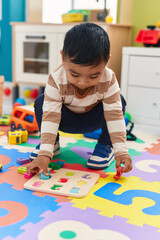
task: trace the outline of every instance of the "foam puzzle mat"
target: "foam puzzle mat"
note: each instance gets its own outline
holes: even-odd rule
[[[63,240],[67,239],[78,240],[105,240],[109,239],[118,240],[152,240],[160,240],[160,140],[160,136],[153,136],[142,133],[136,133],[138,139],[133,142],[127,142],[130,155],[133,161],[133,171],[122,175],[117,182],[113,177],[115,173],[115,161],[107,168],[103,170],[95,170],[87,169],[86,164],[87,160],[92,153],[96,142],[95,140],[85,138],[81,135],[68,135],[61,133],[60,141],[61,151],[60,155],[53,158],[54,162],[61,161],[65,162],[63,170],[69,172],[83,171],[83,176],[87,176],[93,174],[98,174],[99,178],[95,182],[90,190],[85,197],[79,198],[68,196],[64,196],[38,191],[24,189],[24,185],[28,180],[24,178],[23,174],[17,174],[17,168],[27,164],[21,165],[16,162],[17,158],[27,158],[32,150],[40,141],[39,137],[35,136],[29,136],[27,143],[19,145],[8,145],[6,133],[9,127],[0,127],[0,162],[3,166],[0,172],[0,240],[44,240],[48,239]],[[80,180],[79,183],[82,187],[86,180]]]

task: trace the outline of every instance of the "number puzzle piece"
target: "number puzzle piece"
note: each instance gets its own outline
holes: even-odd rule
[[[69,180],[65,178],[62,178],[58,181],[60,182],[65,183]]]
[[[61,190],[59,189],[64,186],[60,185],[52,185],[54,186],[50,188],[53,190]]]
[[[78,193],[80,189],[81,188],[73,187],[70,191],[70,193],[78,194]]]
[[[25,167],[18,167],[17,170],[18,173],[25,174],[23,173],[27,172],[27,168]]]
[[[66,174],[64,175],[68,176],[72,176],[76,173],[72,172],[66,172]]]
[[[48,167],[54,169],[52,170],[57,170],[61,168],[61,165],[54,162],[50,162],[48,166]]]
[[[101,188],[94,193],[97,196],[108,200],[113,201],[117,203],[125,205],[129,205],[132,204],[133,200],[133,198],[140,197],[148,198],[154,201],[155,203],[153,206],[149,207],[146,208],[142,210],[145,213],[151,215],[160,215],[160,206],[159,201],[160,197],[160,193],[144,190],[130,190],[126,191],[119,195],[113,193],[121,187],[121,184],[120,184],[112,182],[106,184]]]
[[[51,178],[50,173],[49,171],[48,174],[50,175],[46,176],[42,171],[40,178],[40,179],[45,180],[49,180]]]
[[[44,183],[42,182],[36,182],[31,186],[40,187],[42,187],[40,186]]]
[[[17,158],[17,163],[19,164],[23,164],[31,162],[32,161],[28,158],[21,159],[23,158]]]
[[[24,177],[27,179],[31,179],[35,174],[36,173],[32,173],[28,174],[26,171],[24,174]]]
[[[106,225],[103,229],[93,229],[88,225],[85,223],[79,221],[69,220],[64,220],[60,221],[56,221],[49,223],[51,224],[46,225],[39,231],[38,235],[38,239],[41,240],[46,239],[46,235],[48,240],[53,240],[51,239],[60,240],[64,240],[66,239],[71,240],[81,239],[87,240],[85,239],[94,240],[104,240],[108,239],[117,240],[130,240],[132,239],[126,236],[126,235],[121,233],[118,231],[105,229]],[[142,238],[145,239],[145,238],[146,237]]]
[[[64,166],[64,162],[62,161],[57,161],[56,165],[57,164],[58,164],[62,167],[61,168]]]
[[[82,176],[82,178],[91,179],[91,176],[89,174],[85,174],[87,175]]]
[[[77,185],[83,185],[87,184],[85,181],[81,180],[77,182]]]
[[[114,179],[116,180],[120,180],[119,179],[122,174],[123,167],[121,166],[119,166],[117,170],[117,172],[115,176],[114,174]]]

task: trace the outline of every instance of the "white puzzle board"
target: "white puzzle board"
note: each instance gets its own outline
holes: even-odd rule
[[[51,170],[50,172],[51,178],[47,180],[44,180],[40,179],[41,171],[34,176],[28,181],[24,184],[24,188],[31,190],[53,194],[61,195],[80,198],[86,196],[97,181],[99,179],[99,175],[100,174],[83,171],[74,170],[62,168],[58,170]]]

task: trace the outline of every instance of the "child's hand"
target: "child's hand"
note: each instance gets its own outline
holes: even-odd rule
[[[132,160],[128,154],[127,154],[125,155],[124,155],[116,157],[116,169],[118,169],[118,167],[122,164],[124,164],[125,165],[122,171],[123,172],[128,172],[132,170]]]
[[[30,174],[31,172],[34,173],[38,173],[40,169],[42,169],[44,174],[47,175],[48,175],[48,165],[50,161],[50,158],[46,156],[39,156],[29,164],[27,166],[27,173]]]

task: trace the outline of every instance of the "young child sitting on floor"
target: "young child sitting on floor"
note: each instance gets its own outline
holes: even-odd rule
[[[110,56],[110,43],[107,33],[98,25],[91,23],[85,23],[75,26],[66,33],[63,49],[61,52],[62,58],[62,65],[49,75],[48,82],[45,89],[45,93],[39,96],[35,102],[35,112],[41,136],[41,142],[31,154],[30,158],[33,160],[27,167],[28,173],[33,172],[37,173],[41,168],[45,174],[48,174],[47,168],[49,163],[53,156],[59,154],[60,150],[58,130],[69,133],[85,133],[94,131],[102,127],[102,132],[95,147],[94,151],[87,162],[87,167],[95,169],[103,169],[109,166],[115,157],[117,169],[123,162],[124,166],[123,172],[129,172],[132,168],[132,161],[128,153],[126,145],[126,132],[124,118],[125,105],[126,105],[124,98],[120,94],[120,89],[114,72],[106,66]]]

